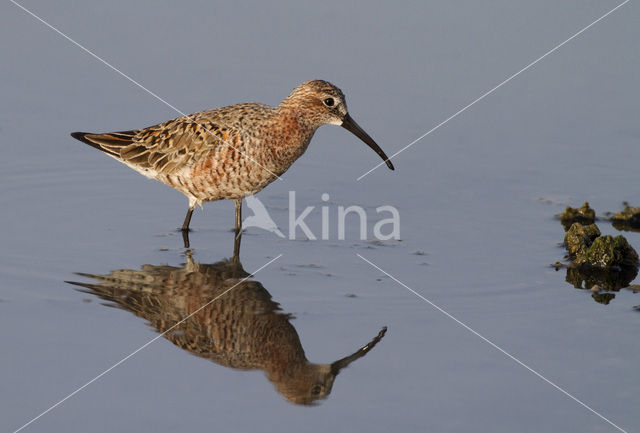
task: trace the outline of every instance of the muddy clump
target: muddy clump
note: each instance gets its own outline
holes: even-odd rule
[[[558,262],[554,265],[556,269],[567,268],[566,281],[578,289],[591,290],[594,301],[606,305],[615,298],[615,294],[609,292],[616,292],[623,288],[628,287],[638,274],[638,254],[623,236],[602,236],[600,231],[595,224],[583,225],[577,221],[571,225],[564,238],[564,244],[567,249],[570,262],[566,265]]]
[[[584,224],[593,224],[595,221],[596,215],[594,210],[590,207],[588,202],[585,202],[582,207],[578,208],[572,208],[569,206],[567,206],[564,212],[558,215],[557,215],[566,231],[568,231],[573,223],[578,222]]]
[[[577,264],[584,262],[584,257],[586,252],[597,238],[601,236],[601,232],[595,224],[584,225],[580,223],[573,223],[565,235],[564,240],[565,247],[566,247],[573,262]]]
[[[629,288],[632,281],[636,278],[639,268],[639,255],[623,236],[603,236],[594,222],[596,218],[594,210],[586,203],[580,208],[576,209],[569,207],[562,214],[558,216],[566,232],[564,239],[564,245],[568,252],[569,263],[556,262],[553,266],[557,269],[566,268],[566,281],[577,289],[590,290],[594,301],[605,305],[610,303],[616,296],[613,292],[617,292],[624,288]],[[625,202],[625,211],[619,213],[607,220],[617,221],[631,221],[635,212],[640,212],[640,208],[631,208]]]
[[[605,270],[616,270],[632,268],[637,270],[638,266],[638,254],[631,246],[624,237],[620,235],[615,237],[608,235],[602,237],[600,231],[595,224],[583,225],[580,223],[573,223],[565,236],[565,244],[570,258],[573,265],[585,268],[595,268]]]
[[[624,202],[625,210],[613,214],[611,218],[612,224],[617,230],[638,231],[640,228],[640,207],[632,207],[626,202]]]
[[[587,249],[584,255],[585,263],[589,263],[590,265],[605,269],[619,268],[623,269],[628,268],[637,268],[638,264],[638,254],[631,246],[624,237],[620,235],[615,237],[609,235],[596,238],[590,248]]]

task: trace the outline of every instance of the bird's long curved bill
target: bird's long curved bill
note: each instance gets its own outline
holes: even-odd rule
[[[341,126],[349,131],[355,135],[368,145],[372,149],[384,160],[389,169],[394,170],[394,166],[384,152],[370,136],[354,121],[348,113],[347,113],[345,117]]]

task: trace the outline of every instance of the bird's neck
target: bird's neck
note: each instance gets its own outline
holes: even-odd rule
[[[283,103],[276,110],[275,116],[277,117],[275,124],[277,127],[277,131],[273,131],[279,136],[279,145],[285,147],[303,147],[302,152],[307,147],[312,137],[318,126],[300,114],[300,110]]]

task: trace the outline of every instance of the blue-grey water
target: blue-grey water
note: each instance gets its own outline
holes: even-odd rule
[[[306,222],[319,237],[322,224],[321,206],[329,206],[330,240],[309,241],[298,231],[295,241],[252,227],[243,238],[241,264],[251,273],[281,253],[281,257],[253,276],[290,318],[309,361],[327,364],[354,351],[387,326],[387,335],[368,354],[340,373],[328,398],[312,408],[289,403],[261,370],[237,370],[189,353],[162,337],[22,430],[31,432],[184,431],[264,431],[609,432],[617,429],[476,336],[356,255],[366,258],[623,429],[638,432],[640,390],[639,295],[622,289],[608,305],[594,302],[590,291],[573,289],[549,264],[563,259],[563,230],[553,215],[587,200],[600,214],[621,209],[623,199],[638,206],[640,31],[638,2],[630,2],[394,158],[395,173],[381,167],[359,181],[355,179],[380,161],[374,153],[341,127],[322,126],[305,155],[282,177],[258,195],[282,230],[288,235],[288,194],[295,190],[298,211],[315,205]],[[0,430],[14,431],[159,334],[142,316],[102,305],[107,302],[64,281],[93,282],[75,273],[106,274],[117,269],[139,270],[145,265],[181,267],[187,260],[178,231],[188,203],[178,192],[149,180],[68,136],[69,132],[127,130],[174,118],[177,113],[8,1],[0,5],[0,83],[2,156],[0,163]],[[44,1],[26,0],[19,3],[185,113],[249,100],[276,104],[298,84],[313,77],[329,80],[344,89],[352,116],[391,155],[618,4],[614,1],[435,1],[420,3],[322,1],[273,3]],[[195,211],[191,241],[194,261],[212,265],[233,253],[233,203],[215,202]],[[381,205],[396,206],[401,216],[401,241],[375,242],[370,233]],[[358,224],[348,223],[345,241],[337,238],[337,206],[361,205],[367,212],[370,240],[360,241]],[[624,232],[631,245],[640,250],[640,233]],[[619,233],[608,223],[600,222],[603,234]]]

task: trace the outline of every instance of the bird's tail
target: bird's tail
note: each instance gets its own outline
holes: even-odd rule
[[[121,132],[117,132],[101,134],[82,132],[75,132],[71,133],[72,137],[95,148],[115,157],[120,157],[118,150],[132,143],[135,131],[123,131]]]

